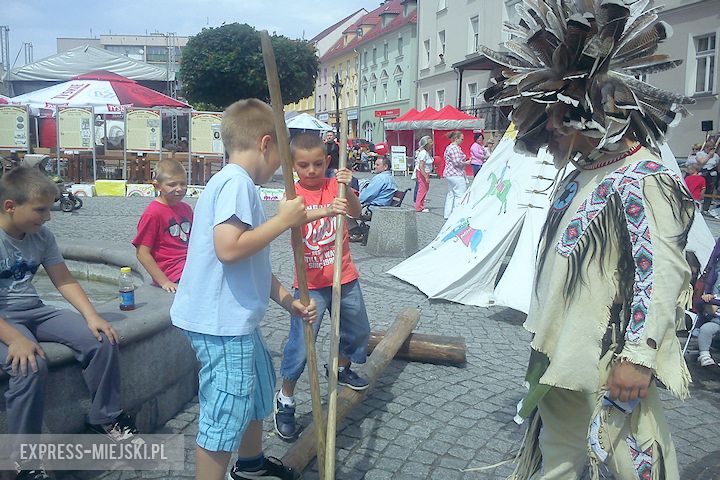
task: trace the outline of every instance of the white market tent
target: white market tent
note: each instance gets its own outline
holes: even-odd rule
[[[286,120],[286,125],[288,129],[304,130],[325,131],[333,130],[333,127],[326,123],[319,120],[311,115],[305,113],[301,113]]]
[[[389,273],[417,287],[430,298],[443,299],[468,305],[485,306],[495,305],[508,307],[527,313],[530,303],[535,261],[541,230],[548,212],[552,183],[557,173],[549,154],[543,151],[535,158],[513,152],[515,132],[511,126],[475,179],[463,198],[460,208],[456,208],[435,239],[421,251],[391,269]],[[688,249],[695,252],[702,265],[706,264],[714,246],[715,241],[702,215],[697,214],[688,239]],[[663,161],[669,166],[679,171],[677,162],[667,146],[663,147]],[[508,254],[510,259],[505,270],[500,274],[504,260]]]
[[[168,69],[132,59],[126,56],[89,45],[84,45],[69,50],[11,70],[7,74],[6,81],[65,81],[88,72],[100,70],[110,71],[127,78],[138,81],[168,81]],[[174,73],[170,72],[170,81],[175,80]]]

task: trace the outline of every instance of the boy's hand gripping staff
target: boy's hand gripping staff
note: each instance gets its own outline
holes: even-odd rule
[[[274,52],[268,32],[263,30],[260,34],[262,49],[267,81],[269,89],[285,187],[286,198],[290,200],[296,198],[296,194],[293,176],[293,165],[290,153],[288,133],[284,117],[283,104]],[[304,338],[307,355],[307,365],[311,391],[313,420],[316,426],[318,470],[321,476],[324,471],[325,429],[323,425],[322,408],[315,345],[314,333],[311,325],[303,321]],[[310,304],[304,255],[301,227],[291,228],[291,237],[295,267],[300,293],[300,300],[306,306]]]

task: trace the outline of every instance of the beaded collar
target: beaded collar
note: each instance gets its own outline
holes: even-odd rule
[[[601,168],[612,164],[622,160],[636,153],[640,150],[641,146],[640,143],[636,144],[628,150],[613,158],[606,160],[593,163],[590,157],[591,163],[585,164],[577,164],[578,168],[582,170],[593,170]]]

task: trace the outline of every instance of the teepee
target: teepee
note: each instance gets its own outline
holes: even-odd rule
[[[463,197],[460,207],[455,209],[434,240],[419,252],[391,269],[388,273],[417,287],[430,298],[443,299],[468,305],[483,306],[500,305],[527,313],[529,308],[537,249],[541,230],[549,209],[553,186],[557,184],[561,176],[570,172],[557,172],[549,154],[542,149],[536,157],[530,157],[514,152],[515,130],[512,124]],[[692,226],[688,240],[688,250],[694,251],[703,265],[707,263],[714,245],[714,239],[703,217],[698,213]],[[663,162],[679,172],[679,167],[669,147],[663,146]]]

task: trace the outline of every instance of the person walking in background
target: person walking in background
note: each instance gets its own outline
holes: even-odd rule
[[[484,144],[484,134],[481,132],[477,132],[474,137],[475,141],[470,148],[470,156],[471,154],[470,162],[473,172],[473,176],[476,176],[482,166],[490,155],[490,151]]]
[[[332,131],[328,131],[324,142],[325,150],[325,154],[330,157],[330,160],[326,175],[329,178],[334,177],[335,173],[339,166],[339,145],[335,137],[335,133]]]
[[[417,195],[415,201],[415,208],[416,212],[422,212],[426,213],[430,211],[425,206],[425,201],[429,188],[429,175],[433,167],[433,158],[431,153],[434,143],[431,136],[423,136],[418,143],[418,149],[415,155],[415,167],[414,172],[416,179],[416,187]]]
[[[455,207],[462,197],[467,188],[465,177],[464,169],[470,162],[460,147],[464,139],[462,132],[456,130],[448,134],[451,142],[446,148],[444,153],[445,167],[443,176],[445,177],[448,187],[448,191],[444,208],[444,218],[448,219]]]
[[[713,142],[706,142],[705,147],[700,151],[696,155],[697,164],[702,168],[702,174],[705,178],[706,182],[706,189],[705,194],[710,195],[714,194],[718,184],[718,174],[717,167],[719,158],[720,159],[716,153],[716,149]],[[709,209],[712,202],[712,198],[706,197],[703,202],[702,211],[706,213]]]

